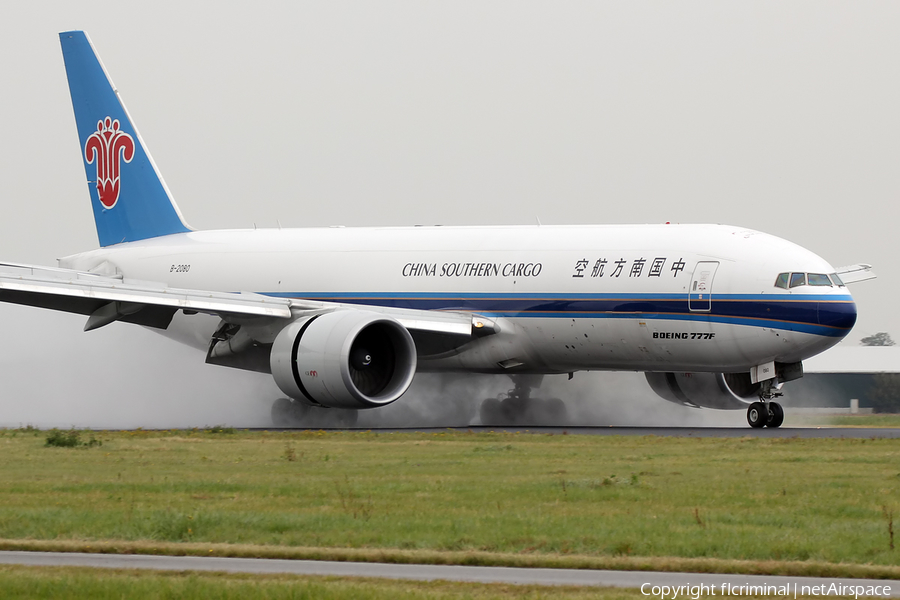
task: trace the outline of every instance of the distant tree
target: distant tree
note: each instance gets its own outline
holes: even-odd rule
[[[900,413],[900,373],[879,373],[874,376],[875,380],[875,384],[871,393],[870,400],[875,413]]]
[[[878,333],[865,337],[860,340],[860,344],[864,346],[894,346],[895,344],[888,332],[878,332]]]

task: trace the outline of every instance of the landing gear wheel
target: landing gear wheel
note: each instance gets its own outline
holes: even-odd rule
[[[480,409],[480,418],[483,426],[496,426],[501,425],[502,418],[501,403],[497,398],[487,398],[482,403]]]
[[[775,402],[769,402],[769,418],[766,424],[768,428],[777,428],[781,426],[784,420],[784,411],[780,404]]]
[[[500,420],[502,424],[514,427],[521,425],[526,421],[526,412],[528,408],[529,402],[518,398],[507,398],[500,401]]]
[[[540,399],[531,396],[533,390],[539,386],[543,375],[515,374],[510,375],[515,387],[495,398],[488,398],[481,403],[479,413],[482,426],[526,427],[531,426],[565,426],[569,423],[568,413],[565,403],[559,398]]]
[[[567,414],[565,405],[562,400],[557,398],[547,399],[541,399],[531,398],[521,407],[520,424],[536,426],[559,426],[565,423]]]
[[[568,412],[565,404],[560,398],[551,398],[545,401],[545,410],[549,421],[556,425],[565,425],[568,421]]]
[[[754,428],[764,428],[770,418],[763,402],[754,402],[748,407],[747,414],[747,419],[750,426]]]

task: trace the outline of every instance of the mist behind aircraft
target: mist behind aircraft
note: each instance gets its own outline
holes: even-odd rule
[[[4,352],[0,366],[8,374],[0,385],[0,427],[71,428],[120,429],[141,427],[159,429],[201,427],[221,424],[237,427],[272,427],[270,412],[272,401],[281,395],[269,376],[206,365],[196,351],[133,325],[115,324],[89,334],[73,335],[83,327],[84,318],[42,310],[48,329],[61,333],[50,347]],[[537,396],[562,398],[566,403],[570,425],[601,426],[746,426],[741,412],[688,409],[666,402],[652,393],[641,373],[581,372],[570,382],[565,375],[546,376]],[[505,392],[513,386],[506,376],[420,373],[402,400],[383,408],[360,412],[358,427],[458,427],[476,423],[478,402]],[[9,316],[9,330],[14,339],[29,328],[28,314],[41,309],[13,306],[1,306]],[[39,380],[27,375],[36,363],[46,364],[46,371]],[[89,371],[81,367],[86,363],[93,366]]]

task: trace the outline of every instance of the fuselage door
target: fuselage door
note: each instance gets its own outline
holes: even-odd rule
[[[711,311],[711,302],[712,286],[715,274],[719,263],[712,261],[703,261],[697,263],[693,275],[689,295],[689,307],[690,311]]]

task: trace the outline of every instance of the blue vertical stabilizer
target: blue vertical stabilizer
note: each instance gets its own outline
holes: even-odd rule
[[[102,246],[190,231],[184,221],[115,88],[86,34],[82,30],[59,33],[68,80],[99,241]]]

